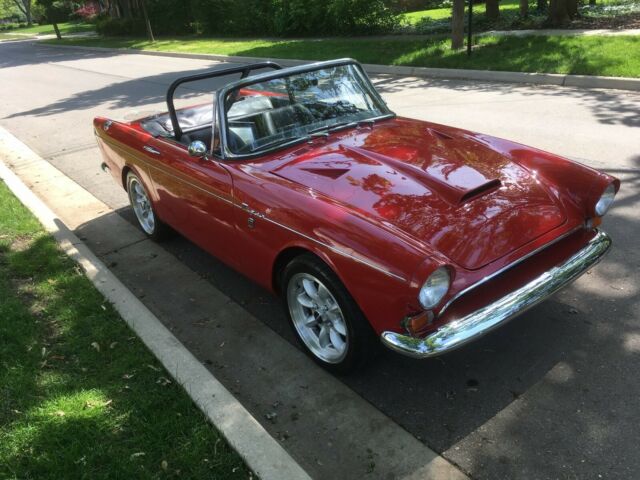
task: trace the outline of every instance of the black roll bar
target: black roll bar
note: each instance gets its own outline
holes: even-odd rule
[[[276,70],[282,69],[282,66],[274,62],[268,61],[223,69],[215,70],[202,73],[179,78],[174,81],[168,88],[166,99],[169,114],[173,129],[174,137],[178,142],[181,138],[183,133],[178,121],[177,115],[173,100],[174,93],[177,87],[185,83],[223,76],[241,72],[241,79],[246,77],[254,70],[266,68],[270,68]]]

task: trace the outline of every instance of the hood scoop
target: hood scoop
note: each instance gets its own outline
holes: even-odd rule
[[[494,190],[501,186],[501,181],[498,179],[494,179],[488,181],[485,183],[467,191],[460,199],[458,203],[464,203],[477,197]]]
[[[360,156],[388,165],[398,172],[420,182],[429,189],[437,193],[443,200],[452,205],[459,205],[465,203],[489,192],[497,189],[502,185],[499,178],[487,178],[479,171],[461,162],[453,163],[443,158],[441,162],[435,161],[424,169],[419,166],[385,155],[358,147],[342,147]]]

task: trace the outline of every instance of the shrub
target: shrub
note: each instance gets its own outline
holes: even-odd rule
[[[72,12],[72,13],[69,17],[70,20],[77,20],[87,22],[91,22],[98,15],[99,11],[98,6],[94,3],[86,3]]]
[[[350,35],[375,33],[391,31],[399,24],[399,17],[389,6],[396,0],[326,0],[322,1],[292,0],[147,0],[147,10],[153,31],[158,35],[168,34],[205,33],[213,35],[248,36],[268,35],[273,36]],[[144,34],[144,26],[142,20],[100,19],[96,22],[98,32],[104,35]],[[140,19],[143,15],[137,10],[133,12],[135,18]]]
[[[146,4],[149,17],[154,33],[161,35],[175,35],[193,33],[191,28],[192,18],[192,7],[190,1],[180,0],[147,0]]]
[[[195,20],[201,20],[205,32],[210,34],[300,36],[336,34],[341,35],[363,34],[389,31],[400,22],[397,16],[384,0],[327,0],[320,2],[312,2],[308,0],[192,0],[192,8]]]
[[[96,30],[99,34],[107,36],[136,36],[143,35],[146,31],[144,23],[142,19],[116,19],[108,17],[98,17],[96,21]]]

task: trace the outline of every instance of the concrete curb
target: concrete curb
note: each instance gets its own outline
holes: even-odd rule
[[[394,75],[444,79],[475,80],[490,82],[516,83],[561,86],[587,88],[612,89],[636,91],[640,91],[640,79],[617,77],[574,75],[543,73],[532,73],[480,70],[451,69],[404,66],[392,66],[372,64],[362,64],[369,74],[389,74]],[[74,49],[98,52],[122,52],[134,54],[165,57],[198,59],[237,63],[257,62],[271,60],[286,66],[294,66],[314,62],[310,60],[298,60],[258,57],[244,57],[213,54],[199,54],[176,52],[162,52],[131,49],[121,49],[38,43],[38,45],[53,48]]]
[[[35,215],[46,230],[52,234],[64,253],[80,265],[91,282],[113,305],[125,321],[184,389],[194,402],[258,476],[262,479],[286,480],[311,479],[303,469],[233,396],[177,339],[107,268],[75,234],[0,160],[0,177],[21,202]],[[9,149],[17,156],[32,156],[36,154],[0,126],[0,145],[5,151]]]

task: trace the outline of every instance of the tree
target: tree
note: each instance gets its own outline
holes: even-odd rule
[[[154,36],[148,16],[146,8],[146,5],[145,0],[139,0],[141,7],[145,23],[148,36],[148,37],[151,43],[155,42]]]
[[[499,0],[486,0],[486,15],[489,20],[495,20],[499,18]]]
[[[464,44],[464,20],[465,0],[453,0],[452,11],[452,33],[451,40],[452,38],[451,48],[455,50],[463,48]]]
[[[569,13],[567,4],[567,0],[550,0],[549,6],[548,23],[552,26],[564,26],[569,20]]]
[[[58,13],[54,5],[55,0],[38,0],[38,3],[44,7],[46,14],[47,19],[51,22],[55,32],[57,38],[62,39],[60,31],[58,27],[58,20],[59,22]]]
[[[519,13],[522,18],[524,18],[528,17],[528,0],[519,0]]]
[[[31,6],[31,0],[13,0],[15,4],[21,12],[25,15],[27,22],[27,23],[30,27],[32,25]]]

